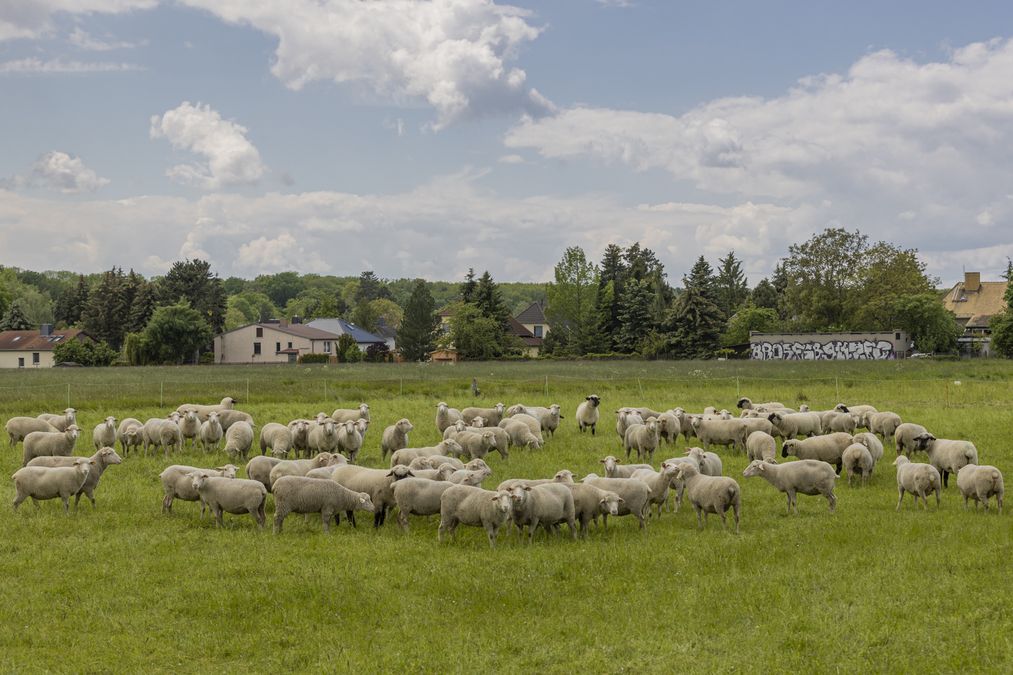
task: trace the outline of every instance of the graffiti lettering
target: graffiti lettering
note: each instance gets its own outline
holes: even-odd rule
[[[862,340],[846,341],[834,340],[825,343],[815,342],[759,342],[751,344],[751,358],[759,360],[875,360],[896,359],[896,354],[892,343],[885,340]]]

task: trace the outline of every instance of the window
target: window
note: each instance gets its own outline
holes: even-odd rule
[[[32,361],[33,365],[39,365],[40,361],[40,355],[37,351],[32,354]]]
[[[258,338],[262,338],[263,336],[263,328],[258,326],[256,329],[256,337]]]
[[[533,325],[533,333],[536,338],[543,338],[543,325]]]
[[[18,360],[18,367],[20,368],[24,368],[25,366],[25,361],[24,357],[19,357]]]
[[[287,347],[288,349],[292,349],[293,348],[293,344],[291,341],[287,343]]]
[[[276,342],[276,353],[282,352],[281,351],[281,344],[280,342]]]
[[[260,355],[261,353],[261,343],[256,341],[253,345],[254,351],[254,355]]]
[[[331,353],[331,342],[329,341],[324,341],[323,344],[323,352],[328,354]]]
[[[901,338],[901,333],[897,332],[899,333],[895,333],[895,338],[896,340],[900,340]]]

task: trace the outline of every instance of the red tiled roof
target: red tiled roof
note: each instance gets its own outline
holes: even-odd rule
[[[49,336],[42,336],[39,330],[6,331],[0,332],[0,351],[52,351],[57,345],[76,338],[85,333],[80,329],[68,329],[66,330],[53,330]]]
[[[536,337],[515,318],[511,317],[508,320],[508,333],[517,337],[527,346],[532,347],[541,347],[543,339]]]

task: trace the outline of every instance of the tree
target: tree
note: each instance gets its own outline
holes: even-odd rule
[[[653,327],[651,316],[651,297],[648,280],[642,280],[630,279],[626,284],[619,312],[620,328],[616,348],[623,353],[635,353],[639,351],[642,339]]]
[[[879,242],[867,249],[858,273],[858,288],[849,296],[847,325],[854,329],[892,329],[898,325],[895,310],[898,297],[931,294],[939,280],[928,277],[925,271],[925,263],[918,259],[916,249],[902,249],[885,242]]]
[[[251,323],[262,322],[279,316],[279,312],[267,295],[256,291],[247,291],[237,295],[229,296],[227,303],[225,326],[227,330]]]
[[[750,332],[775,332],[780,326],[780,319],[776,310],[768,307],[758,307],[754,305],[747,305],[740,308],[728,321],[726,330],[721,339],[721,344],[725,346],[746,345],[749,341]]]
[[[214,334],[212,328],[201,312],[194,309],[184,300],[174,304],[157,307],[140,337],[140,346],[131,345],[131,350],[136,350],[140,355],[139,361],[145,363],[182,363],[193,360],[199,349],[212,340]]]
[[[288,271],[270,275],[258,275],[251,284],[254,290],[266,295],[276,307],[284,307],[289,300],[299,295],[305,288],[305,283],[298,273],[293,271]]]
[[[668,352],[678,358],[703,359],[714,357],[718,347],[723,320],[720,309],[710,299],[704,289],[687,285],[686,289],[676,299],[666,325],[669,333]]]
[[[890,311],[896,325],[892,328],[900,328],[910,335],[918,351],[925,352],[950,353],[956,351],[958,338],[962,332],[954,314],[945,308],[934,293],[927,292],[916,294],[907,294],[894,299]]]
[[[605,250],[599,268],[599,286],[596,303],[600,341],[599,349],[604,352],[618,351],[618,337],[621,326],[619,317],[620,301],[627,275],[627,271],[622,248],[614,244],[609,244]]]
[[[473,303],[475,300],[475,293],[477,288],[477,284],[475,280],[475,272],[473,268],[469,268],[468,272],[460,290],[461,300],[466,303]]]
[[[60,343],[54,347],[54,362],[58,364],[69,362],[91,367],[107,367],[117,358],[117,352],[104,342],[76,340]]]
[[[373,301],[382,298],[389,298],[390,294],[384,286],[383,282],[377,278],[373,271],[365,271],[360,274],[354,300],[356,305]]]
[[[566,249],[561,260],[554,268],[554,281],[547,289],[547,318],[552,327],[549,335],[554,335],[553,353],[580,355],[593,350],[596,329],[595,298],[598,291],[598,269],[587,260],[584,251],[579,247],[571,247]]]
[[[216,334],[225,329],[226,297],[221,279],[211,271],[210,264],[205,260],[188,260],[174,262],[168,273],[159,281],[161,304],[165,305],[178,304],[181,299],[186,300],[192,309],[198,312]],[[282,273],[294,275],[298,279],[296,273]]]
[[[351,318],[353,323],[367,331],[372,331],[376,329],[376,322],[378,315],[372,303],[367,301],[363,301],[356,306]]]
[[[364,360],[371,363],[381,363],[389,361],[390,349],[386,343],[372,343],[367,348]]]
[[[699,256],[687,277],[684,277],[683,282],[685,288],[695,290],[713,304],[718,305],[718,299],[717,282],[714,274],[713,269],[703,256]]]
[[[461,302],[454,305],[450,323],[450,333],[451,339],[460,356],[467,359],[488,359],[502,356],[510,351],[510,342],[501,322],[494,318],[483,315],[482,311],[474,304]]]
[[[22,308],[22,303],[20,298],[15,298],[10,304],[0,321],[0,331],[15,330],[31,330],[34,326],[27,316]]]
[[[714,282],[716,304],[726,317],[731,317],[743,304],[749,296],[747,281],[742,269],[742,261],[736,258],[734,251],[730,251],[724,258],[720,258],[717,272]]]
[[[780,298],[778,292],[772,282],[764,277],[751,292],[750,300],[754,307],[771,309],[776,311],[779,306],[779,302]]]
[[[143,282],[137,291],[132,305],[130,309],[125,328],[125,333],[142,333],[158,304],[158,292],[156,286],[149,282]]]
[[[339,362],[344,362],[348,361],[348,356],[352,349],[353,350],[358,351],[358,346],[354,338],[347,333],[342,333],[339,337],[336,346],[336,357]]]
[[[126,297],[125,278],[122,269],[115,268],[103,273],[82,314],[81,321],[85,329],[93,338],[108,343],[113,349],[118,351],[122,345],[130,310]]]
[[[396,329],[401,325],[404,315],[404,310],[392,300],[387,298],[379,298],[374,300],[370,304],[371,308],[376,318],[374,322],[373,329],[377,328],[381,322],[388,327]]]
[[[787,280],[787,286],[784,293],[785,305],[791,308],[789,319],[800,330],[844,329],[847,324],[850,293],[859,286],[864,257],[868,249],[868,238],[859,232],[848,232],[842,228],[829,228],[800,244],[794,244],[789,247],[789,256],[782,261],[782,268]]]
[[[440,323],[435,311],[435,302],[426,282],[422,279],[417,279],[411,295],[405,308],[404,315],[398,334],[398,348],[405,360],[414,362],[427,360],[434,348],[436,331]]]
[[[90,286],[84,275],[79,275],[75,286],[66,288],[57,299],[55,310],[55,317],[56,321],[72,326],[80,322],[82,313],[89,300]]]
[[[1013,358],[1013,313],[1008,307],[1005,311],[993,316],[990,322],[991,336],[991,347],[997,353],[1007,358]]]
[[[474,295],[474,304],[479,309],[483,316],[496,320],[501,326],[505,325],[509,317],[509,313],[502,300],[501,294],[490,273],[486,270],[480,278],[476,287]]]

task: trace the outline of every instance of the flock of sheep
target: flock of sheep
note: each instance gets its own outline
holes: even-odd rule
[[[159,474],[164,491],[162,511],[169,512],[175,499],[200,503],[201,518],[208,508],[222,526],[224,513],[249,514],[264,528],[268,493],[274,494],[274,530],[279,533],[288,514],[319,514],[325,531],[344,514],[354,527],[356,511],[372,512],[375,528],[396,508],[398,524],[407,531],[410,516],[440,516],[439,539],[452,535],[460,524],[484,528],[493,546],[499,530],[510,523],[532,540],[538,527],[554,533],[565,522],[572,537],[587,536],[590,523],[630,514],[644,528],[648,519],[666,509],[673,494],[677,511],[685,497],[693,507],[701,529],[710,513],[718,514],[727,529],[726,514],[730,510],[738,533],[742,490],[733,478],[722,475],[722,460],[709,447],[721,446],[744,452],[750,461],[742,476],[760,476],[786,495],[788,511],[797,510],[797,494],[825,496],[831,512],[836,508],[835,483],[843,470],[851,480],[868,481],[888,439],[895,443],[899,510],[906,492],[924,504],[933,492],[937,503],[952,474],[967,507],[969,499],[988,507],[993,496],[1001,513],[1004,494],[1002,473],[994,466],[979,465],[977,449],[970,441],[939,439],[922,427],[868,405],[839,405],[827,411],[795,410],[775,402],[758,404],[741,397],[739,418],[710,407],[695,415],[678,408],[663,411],[627,406],[616,410],[616,426],[627,464],[612,454],[600,460],[605,476],[589,473],[579,481],[565,468],[551,477],[505,480],[492,491],[480,487],[494,473],[484,459],[494,452],[507,460],[511,446],[539,450],[561,425],[560,405],[453,409],[441,401],[434,420],[443,440],[429,447],[410,447],[411,421],[402,418],[382,431],[380,455],[390,468],[369,468],[355,464],[371,422],[368,404],[283,424],[269,423],[260,428],[259,453],[245,464],[246,479],[238,478],[239,467],[231,463],[213,469],[173,464]],[[94,492],[105,469],[124,460],[114,449],[118,442],[123,455],[161,450],[167,459],[187,444],[214,453],[222,443],[230,461],[246,461],[255,442],[253,416],[237,409],[229,396],[216,405],[184,404],[166,418],[105,420],[92,431],[95,453],[89,457],[72,456],[79,434],[75,410],[10,419],[5,426],[12,447],[23,441],[23,467],[14,473],[15,509],[30,496],[34,501],[60,498],[67,512],[70,498],[85,495],[95,504]],[[590,394],[575,410],[577,429],[595,435],[600,419],[600,397]],[[653,468],[653,452],[681,437],[699,444]],[[928,464],[909,461],[914,452],[927,452]],[[778,438],[781,457],[795,456],[797,461],[777,463]]]

